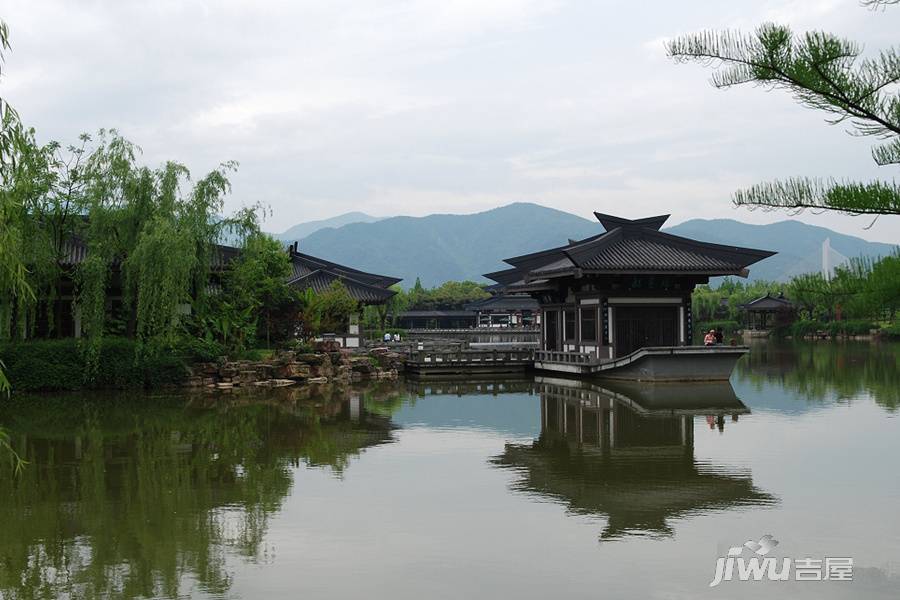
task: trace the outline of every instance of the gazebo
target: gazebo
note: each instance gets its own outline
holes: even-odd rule
[[[795,312],[795,305],[781,294],[774,296],[768,293],[765,295],[740,306],[745,316],[745,326],[751,331],[768,331],[777,326],[789,324],[793,321]]]

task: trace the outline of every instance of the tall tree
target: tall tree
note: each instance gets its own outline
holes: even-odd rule
[[[797,35],[787,26],[768,23],[762,25],[752,34],[730,31],[709,31],[676,37],[665,45],[669,56],[679,62],[697,62],[716,66],[711,83],[720,89],[743,84],[756,84],[765,88],[786,90],[802,105],[828,113],[830,124],[848,124],[852,134],[874,137],[882,141],[872,149],[873,160],[880,166],[900,164],[900,91],[893,85],[900,81],[900,55],[895,48],[888,48],[871,57],[862,58],[862,45],[825,32],[813,31]],[[780,181],[766,182],[735,192],[733,202],[739,206],[800,210],[807,208],[832,210],[852,214],[900,214],[900,185],[892,181],[855,182],[844,180],[798,177]],[[871,6],[900,3],[900,0],[877,0],[862,3]]]
[[[22,203],[12,189],[18,175],[17,170],[22,162],[18,159],[27,136],[17,112],[0,96],[0,297],[3,301],[0,306],[0,322],[9,319],[9,299],[20,299],[25,300],[34,298],[33,291],[28,283],[28,273],[24,258],[24,248],[26,241],[25,229],[23,221]],[[5,22],[0,21],[0,64],[2,64],[4,52],[10,49],[9,43],[8,28]],[[0,362],[0,391],[8,393],[10,386]]]

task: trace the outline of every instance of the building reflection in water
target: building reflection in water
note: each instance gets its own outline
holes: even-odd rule
[[[590,383],[539,377],[537,383],[541,398],[541,434],[532,444],[507,444],[503,453],[492,460],[496,466],[512,469],[519,475],[513,484],[514,490],[563,502],[573,513],[604,517],[607,521],[600,539],[615,539],[634,535],[664,537],[673,535],[672,520],[714,511],[738,509],[746,506],[774,504],[777,499],[754,486],[749,471],[696,460],[694,453],[694,418],[704,417],[723,432],[726,420],[734,421],[750,411],[735,395],[730,384],[672,384],[658,385]]]

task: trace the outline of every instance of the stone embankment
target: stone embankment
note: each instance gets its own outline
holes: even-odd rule
[[[349,383],[370,380],[395,380],[403,367],[403,356],[384,347],[371,349],[364,355],[337,348],[321,345],[312,354],[288,351],[276,353],[272,358],[261,361],[225,361],[192,364],[190,375],[184,383],[185,387],[213,390],[228,390],[236,388],[267,387],[280,387],[306,384]]]

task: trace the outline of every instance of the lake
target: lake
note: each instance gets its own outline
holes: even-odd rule
[[[346,389],[283,389],[221,396],[115,393],[13,398],[0,404],[0,423],[28,465],[15,476],[4,459],[0,473],[0,597],[394,598],[773,598],[897,598],[900,594],[900,375],[900,345],[860,343],[756,344],[727,384],[634,386],[533,376],[520,379],[418,383],[410,381]],[[740,558],[792,558],[789,581],[739,581],[738,573],[712,588],[718,560],[749,541]],[[823,580],[796,581],[801,563],[807,576]],[[845,573],[852,557],[852,582],[839,579]]]

